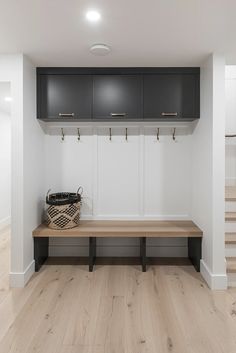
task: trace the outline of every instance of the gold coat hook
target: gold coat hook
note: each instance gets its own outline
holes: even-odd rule
[[[159,141],[159,135],[160,129],[158,127],[157,132],[157,141]]]
[[[111,142],[112,138],[112,130],[113,129],[109,128],[109,139]]]
[[[172,136],[174,142],[176,139],[175,135],[176,133],[176,128],[174,128]]]
[[[63,128],[61,128],[61,140],[64,141],[65,137]]]
[[[128,128],[126,128],[125,137],[126,141],[128,141]]]
[[[78,136],[78,141],[80,141],[80,128],[77,128]]]

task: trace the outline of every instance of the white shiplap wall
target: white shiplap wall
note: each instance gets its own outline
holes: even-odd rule
[[[81,138],[79,143],[76,135],[68,135],[65,128],[65,139],[63,143],[59,135],[45,135],[47,187],[45,191],[50,188],[54,191],[76,191],[80,184],[84,189],[82,212],[82,218],[103,219],[189,219],[191,199],[192,165],[191,156],[192,148],[192,135],[182,135],[173,140],[171,135],[160,136],[159,143],[156,137],[156,128],[134,126],[128,128],[128,141],[125,140],[125,127],[112,127],[112,141],[109,140],[109,129],[105,127],[84,127],[80,128]],[[127,256],[139,255],[138,239],[98,239],[98,255]],[[148,255],[153,256],[187,256],[186,239],[148,239]],[[50,245],[50,254],[55,256],[68,255],[86,255],[88,251],[87,239],[53,239]]]

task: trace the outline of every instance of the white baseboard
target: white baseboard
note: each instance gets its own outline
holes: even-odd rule
[[[11,224],[11,220],[10,216],[8,217],[7,217],[3,219],[0,220],[0,231]]]
[[[137,214],[138,215],[125,215],[121,214],[111,215],[101,215],[103,214],[89,215],[81,214],[81,220],[128,220],[132,221],[132,220],[136,221],[149,220],[160,220],[164,221],[173,220],[191,220],[190,216],[188,214],[176,215],[170,215],[150,214],[146,214],[142,216]]]
[[[200,270],[201,274],[207,283],[211,290],[223,290],[227,289],[227,285],[228,285],[227,281],[227,277],[226,273],[220,274],[212,274],[208,267],[204,261],[205,260],[201,260],[200,266]]]
[[[27,283],[35,271],[35,261],[33,260],[28,266],[25,270],[24,272],[10,272],[10,287],[18,287],[23,288]]]

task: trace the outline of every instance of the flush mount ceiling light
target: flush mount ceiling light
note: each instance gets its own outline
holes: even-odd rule
[[[90,52],[95,55],[100,56],[104,56],[110,53],[111,50],[107,45],[103,44],[94,44],[96,45],[92,45],[90,49]]]
[[[12,97],[8,96],[4,97],[4,100],[7,102],[11,102],[12,101]]]
[[[101,18],[101,16],[99,12],[95,10],[89,10],[91,11],[87,11],[86,15],[86,19],[90,22],[98,22]]]

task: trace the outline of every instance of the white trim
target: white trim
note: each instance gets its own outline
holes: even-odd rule
[[[149,122],[144,121],[142,122],[133,122],[129,121],[125,122],[114,122],[116,121],[102,122],[93,121],[91,122],[80,122],[80,127],[87,128],[94,128],[96,131],[100,128],[111,128],[109,127],[116,128],[125,127],[130,128],[128,127],[137,128],[155,128],[159,127],[163,128],[167,128],[167,129],[176,127],[176,123],[172,122],[163,121]],[[59,122],[61,123],[55,122],[41,122],[41,125],[44,132],[49,135],[56,134],[60,134],[61,128],[73,129],[70,131],[73,132],[72,130],[78,127],[78,123],[74,122]],[[181,133],[184,135],[194,134],[193,133],[195,126],[195,122],[191,121],[184,122],[178,122],[178,130],[181,129]]]
[[[98,210],[98,132],[96,128],[94,126],[93,133],[93,152],[92,159],[93,157],[92,172],[93,178],[92,183],[92,187],[91,185],[92,191],[92,196],[93,194],[92,203],[92,215],[94,215],[90,217],[96,217]]]
[[[139,130],[139,147],[138,145],[139,151],[139,213],[141,217],[143,217],[145,212],[145,201],[144,197],[145,191],[145,175],[144,171],[145,159],[145,142],[144,131],[143,127],[140,127]]]
[[[27,283],[30,279],[33,274],[34,274],[35,270],[35,261],[33,260],[27,267],[24,272],[10,272],[10,287],[18,287],[23,288]]]
[[[141,220],[139,221],[146,220],[159,220],[163,221],[168,220],[191,220],[190,216],[186,214],[187,215],[162,215],[158,214],[139,216],[141,215],[121,215],[123,214],[117,215],[100,215],[98,214],[93,216],[89,215],[81,215],[81,220],[122,220],[137,220],[135,221]]]
[[[0,221],[0,231],[11,224],[11,220],[10,216],[5,218],[1,220]]]
[[[223,290],[227,289],[227,285],[228,285],[227,281],[227,277],[226,273],[218,274],[213,274],[209,269],[204,260],[201,260],[200,265],[200,271],[202,276],[205,280],[210,288],[210,289],[215,290]]]

